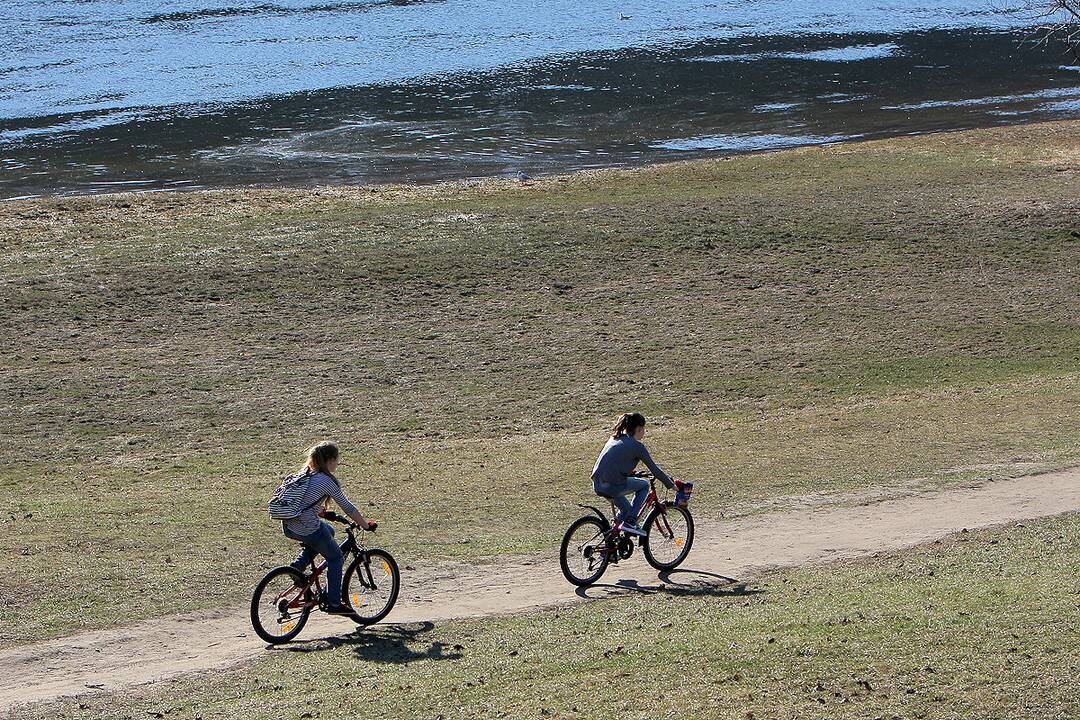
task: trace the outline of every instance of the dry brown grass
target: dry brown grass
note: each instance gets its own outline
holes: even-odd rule
[[[545,531],[520,528],[588,493],[586,475],[611,415],[633,406],[656,419],[655,451],[673,470],[706,481],[699,496],[703,514],[737,503],[750,510],[778,496],[851,491],[936,477],[947,467],[992,464],[1004,475],[1076,460],[1080,357],[1080,180],[1063,149],[1077,147],[1080,123],[1057,123],[785,152],[518,183],[457,184],[439,187],[220,192],[49,200],[0,205],[0,481],[5,497],[2,578],[10,622],[0,635],[8,641],[118,620],[115,604],[141,597],[135,614],[240,600],[264,563],[281,560],[283,548],[259,508],[277,476],[297,463],[301,447],[318,437],[336,437],[348,451],[347,487],[385,519],[390,538],[407,557],[525,551],[553,541]],[[226,583],[206,583],[225,563]]]

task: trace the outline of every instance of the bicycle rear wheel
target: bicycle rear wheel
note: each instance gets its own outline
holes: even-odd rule
[[[259,637],[268,643],[277,644],[287,642],[297,636],[305,625],[310,615],[311,608],[302,588],[307,582],[307,578],[299,571],[291,567],[280,567],[270,571],[257,585],[251,600],[250,615],[253,628]]]
[[[690,552],[694,537],[694,523],[688,509],[666,502],[663,507],[653,511],[646,520],[643,527],[646,537],[641,544],[645,558],[657,570],[672,570],[682,563]]]
[[[609,556],[606,546],[609,527],[597,517],[585,516],[573,522],[564,535],[560,551],[560,562],[563,574],[570,583],[579,586],[588,586],[598,581],[605,571],[609,562]]]
[[[344,577],[342,589],[343,599],[353,610],[352,619],[359,624],[368,625],[379,622],[390,612],[396,601],[400,587],[400,573],[396,562],[388,552],[380,549],[372,549],[360,552],[349,566]]]

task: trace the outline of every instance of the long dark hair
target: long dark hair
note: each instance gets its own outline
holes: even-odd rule
[[[625,413],[621,415],[612,429],[612,437],[616,438],[624,434],[631,435],[635,432],[637,428],[644,426],[646,423],[646,418],[640,413],[635,412],[631,413]]]

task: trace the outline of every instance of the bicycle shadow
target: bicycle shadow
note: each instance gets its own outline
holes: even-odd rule
[[[578,587],[574,592],[581,598],[594,599],[616,595],[621,591],[634,592],[645,595],[665,595],[679,597],[741,597],[764,593],[762,589],[748,588],[746,582],[716,573],[690,569],[677,569],[658,573],[659,584],[643,585],[634,579],[623,579],[613,583],[596,583],[588,587]],[[725,581],[721,583],[705,581],[682,583],[671,579],[671,576],[680,573],[707,577]],[[590,595],[591,589],[600,591]]]
[[[671,582],[670,577],[676,574],[689,574],[719,579],[730,585],[745,585],[746,583],[740,581],[736,578],[712,572],[687,568],[677,568],[672,570],[659,572],[657,577],[664,582]]]
[[[343,647],[350,648],[359,660],[377,663],[402,664],[420,660],[454,660],[462,657],[458,646],[449,648],[441,641],[427,642],[422,636],[435,628],[435,623],[428,621],[397,625],[380,625],[366,628],[360,627],[347,635],[293,642],[279,649],[280,652],[304,653],[331,650]]]

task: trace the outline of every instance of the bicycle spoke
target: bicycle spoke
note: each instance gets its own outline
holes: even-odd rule
[[[398,582],[398,578],[389,558],[382,550],[377,550],[360,562],[356,563],[351,572],[345,577],[346,597],[356,616],[357,621],[362,623],[375,622],[389,611],[396,599]]]
[[[655,567],[662,569],[674,568],[681,563],[689,551],[693,536],[693,523],[688,511],[677,507],[666,507],[663,512],[658,512],[649,520],[648,537],[645,552],[647,560]]]
[[[311,606],[309,591],[301,575],[290,569],[283,568],[270,573],[260,584],[252,601],[251,614],[253,623],[259,636],[270,642],[277,642],[288,639],[300,631],[310,612]]]
[[[608,528],[597,518],[583,518],[571,526],[564,537],[561,554],[561,561],[564,573],[570,581],[580,585],[586,585],[596,581],[606,568],[609,551],[607,533]]]

